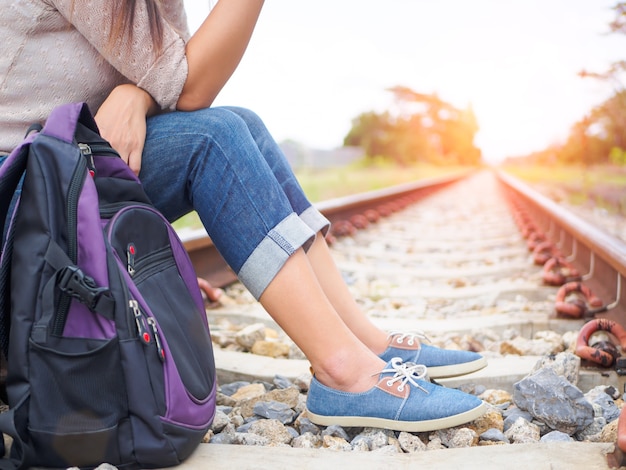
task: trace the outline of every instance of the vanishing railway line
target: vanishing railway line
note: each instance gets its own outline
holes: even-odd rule
[[[552,332],[572,338],[570,350],[583,358],[578,387],[584,392],[598,385],[610,385],[624,394],[623,363],[619,353],[626,344],[626,284],[626,245],[592,227],[509,176],[485,171],[329,201],[318,206],[333,222],[331,246],[339,266],[367,315],[387,330],[424,330],[435,345],[480,350],[489,358],[489,367],[469,376],[441,381],[444,386],[461,386],[465,384],[512,392],[514,383],[527,376],[543,353],[532,348],[538,332]],[[227,287],[235,280],[207,238],[201,235],[187,237],[186,246],[200,276],[216,287],[224,287],[230,300],[207,310],[213,326],[226,319],[233,323],[272,322],[259,305],[237,287]],[[215,349],[220,383],[237,380],[270,380],[275,373],[293,378],[308,370],[308,363],[302,358],[291,359],[258,357],[252,362],[248,352]],[[616,441],[592,449],[603,454],[601,469],[622,464],[626,445],[626,421],[620,415]],[[547,463],[544,446],[536,446],[523,457]],[[558,461],[549,468],[586,468]],[[480,447],[480,452],[497,452],[490,447]],[[552,450],[551,458],[567,458]],[[503,453],[503,463],[512,457]],[[508,446],[514,454],[516,446]]]

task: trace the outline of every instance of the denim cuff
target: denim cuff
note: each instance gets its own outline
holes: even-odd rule
[[[311,206],[303,211],[299,216],[316,234],[320,231],[323,236],[326,236],[330,228],[330,221],[317,209],[313,206]],[[308,246],[304,248],[308,248]]]
[[[256,299],[258,300],[266,288],[283,266],[289,257],[299,248],[311,244],[316,233],[293,212],[272,228],[247,259],[237,274],[239,279]]]

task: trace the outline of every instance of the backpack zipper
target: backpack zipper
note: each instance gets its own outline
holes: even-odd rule
[[[107,155],[119,158],[119,153],[107,144],[94,144],[78,143],[77,145],[83,158],[79,158],[75,167],[68,189],[68,195],[66,208],[67,212],[68,256],[75,265],[77,261],[78,244],[76,228],[78,215],[77,211],[79,198],[88,172],[94,178],[96,173],[94,154],[103,155]],[[62,295],[59,301],[59,305],[52,330],[54,335],[62,336],[71,302],[71,297],[67,295]]]
[[[148,328],[146,326],[146,322],[152,331],[152,336],[154,339],[157,355],[161,362],[165,362],[165,351],[161,342],[160,335],[156,321],[154,317],[144,314],[138,301],[132,298],[129,302],[129,306],[133,315],[137,329],[138,335],[144,345],[150,345],[151,339]]]
[[[138,335],[145,345],[150,344],[151,339],[145,324],[146,320],[145,316],[141,310],[139,304],[137,300],[131,299],[129,302],[129,306],[133,315],[137,329]]]
[[[161,362],[165,362],[165,352],[163,348],[155,317],[148,317],[147,319],[148,323],[152,329],[153,333],[153,337],[154,337],[157,350],[158,357]]]
[[[95,175],[95,163],[93,155],[92,149],[89,145],[82,143],[78,143],[78,147],[80,148],[81,152],[85,157],[87,161],[87,165],[89,173],[93,178]]]
[[[79,143],[77,144],[80,149],[82,154],[86,157],[88,170],[91,176],[95,177],[96,173],[96,169],[95,165],[94,154],[102,156],[120,157],[119,153],[113,149],[110,145],[94,143],[94,144]]]
[[[84,158],[79,158],[73,172],[68,189],[68,195],[66,207],[67,221],[68,249],[68,256],[73,264],[76,264],[77,260],[78,245],[77,236],[78,200],[83,187],[88,168]],[[71,301],[71,296],[63,294],[60,298],[59,305],[52,330],[53,335],[62,335],[69,310]],[[81,148],[81,154],[83,153]]]
[[[92,144],[79,144],[79,146],[82,145],[88,146],[91,150],[93,154],[105,156],[109,156],[120,157],[119,153],[113,148],[107,144],[103,144],[96,143]]]
[[[128,265],[127,266],[129,272],[133,278],[135,284],[140,284],[141,282],[155,273],[163,270],[175,265],[175,261],[173,256],[169,247],[165,247],[157,251],[135,260],[135,253],[130,257],[130,250],[127,254]]]
[[[140,202],[135,201],[133,202],[121,202],[104,205],[100,207],[100,214],[101,218],[106,219],[110,219],[123,209],[135,207],[150,208],[152,207],[147,204]]]

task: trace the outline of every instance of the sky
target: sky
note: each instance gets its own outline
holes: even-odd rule
[[[294,140],[312,148],[329,149],[341,146],[354,118],[364,112],[385,110],[393,108],[393,97],[388,88],[400,85],[421,93],[437,93],[440,98],[459,108],[472,106],[480,127],[475,143],[481,148],[486,161],[495,163],[508,156],[524,155],[565,140],[572,125],[613,93],[616,84],[577,76],[581,70],[603,72],[615,61],[626,60],[626,35],[608,33],[614,0],[318,0],[314,2],[293,0],[267,0],[244,58],[214,104],[244,106],[256,111],[264,120],[277,141]],[[185,0],[191,32],[195,30],[206,16],[215,0]]]

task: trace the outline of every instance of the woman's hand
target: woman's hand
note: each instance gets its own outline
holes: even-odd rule
[[[129,166],[135,174],[139,174],[146,133],[146,117],[157,112],[158,108],[151,96],[142,89],[130,84],[125,84],[116,87],[109,95],[95,115],[95,119],[103,138],[107,140]]]

